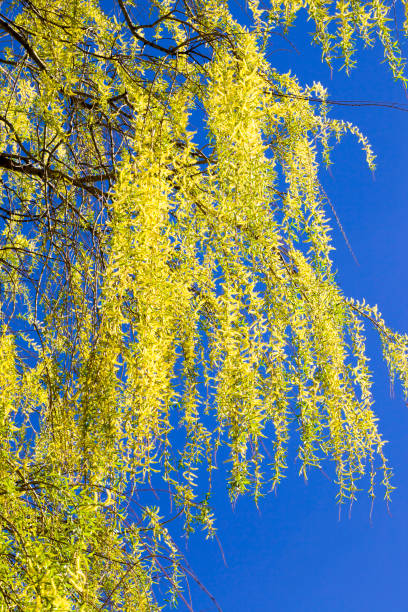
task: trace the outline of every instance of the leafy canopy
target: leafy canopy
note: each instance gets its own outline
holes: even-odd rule
[[[289,438],[296,442],[301,474],[328,458],[334,460],[339,502],[354,500],[360,478],[368,471],[371,497],[378,471],[388,500],[392,484],[372,406],[371,377],[365,350],[365,325],[375,326],[391,373],[408,390],[407,336],[389,330],[376,308],[343,295],[333,273],[326,197],[318,181],[318,154],[329,165],[331,148],[347,131],[358,137],[371,169],[375,159],[366,137],[354,125],[328,116],[327,92],[320,83],[303,87],[292,74],[280,74],[266,58],[276,32],[287,31],[303,8],[315,25],[315,38],[326,61],[352,69],[359,39],[369,46],[378,38],[394,77],[405,83],[403,59],[392,29],[391,2],[338,0],[248,2],[250,18],[245,28],[235,19],[227,3],[216,0],[150,0],[143,24],[136,1],[117,0],[109,17],[96,0],[19,0],[2,2],[0,62],[1,290],[0,393],[0,597],[2,610],[155,610],[155,584],[164,579],[173,598],[181,597],[182,560],[162,516],[165,507],[140,504],[134,494],[150,487],[167,489],[188,533],[198,521],[211,537],[214,529],[210,500],[212,475],[219,453],[229,461],[228,484],[232,501],[249,490],[257,499],[280,482],[285,473]],[[270,440],[273,448],[271,460],[263,450]]]

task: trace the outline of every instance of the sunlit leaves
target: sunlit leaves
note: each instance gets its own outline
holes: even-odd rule
[[[372,170],[375,158],[368,140],[356,126],[328,115],[327,91],[319,82],[304,86],[292,74],[281,74],[266,61],[268,37],[274,29],[290,27],[302,7],[316,23],[315,37],[329,63],[340,55],[347,69],[354,65],[357,36],[370,45],[378,36],[395,77],[403,79],[401,54],[389,28],[389,9],[383,2],[272,2],[268,9],[255,0],[249,3],[254,22],[244,27],[235,20],[226,3],[207,0],[192,2],[153,1],[150,22],[140,23],[132,1],[122,0],[113,18],[102,13],[96,0],[36,0],[13,3],[2,23],[9,42],[1,62],[0,123],[0,162],[2,183],[0,384],[1,470],[0,497],[0,596],[8,610],[156,610],[155,587],[163,578],[173,599],[181,594],[183,561],[171,536],[168,515],[180,517],[187,533],[199,525],[212,537],[216,525],[211,503],[214,473],[223,465],[232,502],[247,491],[258,499],[283,480],[291,451],[296,447],[300,473],[307,479],[309,470],[332,459],[340,502],[355,499],[361,481],[373,498],[376,473],[380,472],[388,500],[392,486],[373,407],[372,379],[365,347],[365,324],[378,330],[392,381],[397,378],[408,392],[407,336],[389,331],[376,308],[343,297],[331,264],[331,227],[326,215],[327,199],[319,182],[319,160],[329,165],[331,148],[347,133],[355,135]],[[146,498],[158,489],[153,506]]]

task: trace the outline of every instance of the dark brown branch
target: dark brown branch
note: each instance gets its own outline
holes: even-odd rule
[[[15,157],[4,153],[0,153],[0,168],[15,172],[24,174],[42,179],[48,178],[59,179],[65,181],[77,187],[82,188],[97,197],[102,197],[104,192],[94,186],[87,184],[114,178],[115,172],[110,172],[94,175],[89,175],[81,177],[72,177],[61,172],[50,168],[40,168],[32,164],[19,161],[16,161]]]
[[[129,14],[124,4],[123,0],[117,0],[125,20],[127,24],[130,31],[134,37],[145,45],[155,49],[168,55],[176,55],[177,51],[176,48],[167,48],[148,40],[144,37],[138,33],[137,28],[133,23]]]
[[[46,71],[46,66],[38,56],[29,44],[27,40],[6,21],[0,17],[0,27],[16,40],[26,51],[29,56],[36,64],[41,70]]]

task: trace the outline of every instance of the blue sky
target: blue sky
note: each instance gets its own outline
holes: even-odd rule
[[[213,595],[224,612],[278,611],[283,612],[380,612],[384,610],[407,611],[408,535],[408,410],[398,389],[392,399],[377,335],[368,332],[368,349],[375,381],[375,408],[384,437],[388,441],[387,454],[394,473],[395,492],[389,511],[383,501],[380,486],[370,521],[370,501],[363,491],[353,509],[343,508],[341,518],[335,501],[336,487],[319,471],[312,472],[307,486],[297,475],[298,469],[294,464],[289,465],[288,476],[276,492],[261,500],[259,512],[250,498],[239,500],[234,510],[230,505],[222,468],[216,476],[213,504],[216,510],[218,534],[226,564],[217,541],[205,541],[201,534],[191,535],[187,546],[180,544],[194,572]],[[407,235],[408,161],[408,113],[376,107],[356,107],[334,106],[330,116],[346,119],[356,123],[369,138],[377,155],[377,169],[374,177],[366,166],[364,156],[354,137],[348,135],[334,153],[332,171],[321,170],[321,181],[336,210],[359,263],[355,263],[334,220],[335,260],[339,283],[346,294],[379,306],[387,323],[394,329],[408,331]],[[394,83],[379,47],[358,53],[358,66],[348,78],[343,71],[331,72],[320,60],[320,49],[312,47],[308,33],[313,27],[303,19],[288,35],[298,52],[278,38],[271,61],[277,68],[297,74],[303,85],[319,80],[326,85],[332,100],[367,100],[408,104],[408,99],[401,85]],[[194,610],[205,612],[215,609],[208,597],[191,583]]]

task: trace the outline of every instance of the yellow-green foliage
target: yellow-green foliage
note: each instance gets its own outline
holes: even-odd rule
[[[250,0],[251,23],[244,28],[234,18],[226,3],[214,0],[151,0],[151,23],[140,25],[131,0],[118,0],[114,17],[105,16],[97,0],[27,0],[13,2],[0,18],[3,34],[0,63],[1,285],[0,378],[0,610],[155,610],[154,585],[164,578],[173,597],[178,598],[183,563],[166,525],[167,505],[149,505],[141,493],[148,488],[167,489],[189,532],[198,521],[212,536],[215,522],[210,505],[212,475],[219,454],[227,463],[231,500],[249,490],[256,500],[284,478],[290,438],[297,444],[300,473],[328,459],[334,460],[339,501],[354,500],[360,479],[368,472],[368,492],[373,497],[375,471],[380,471],[387,500],[392,486],[373,407],[371,374],[365,349],[365,324],[373,325],[379,333],[392,381],[397,376],[408,393],[408,337],[388,330],[376,308],[344,296],[332,272],[330,226],[325,214],[326,200],[318,179],[318,154],[329,164],[331,147],[348,131],[356,136],[372,169],[375,157],[365,136],[353,125],[327,115],[327,92],[320,83],[304,87],[292,74],[279,74],[266,59],[270,35],[277,29],[287,30],[303,8],[316,25],[315,39],[329,64],[339,56],[348,70],[353,66],[358,39],[370,46],[378,37],[394,77],[405,82],[400,51],[390,28],[390,5],[380,1],[270,1],[270,6]],[[263,457],[264,439],[273,443],[272,461]]]

